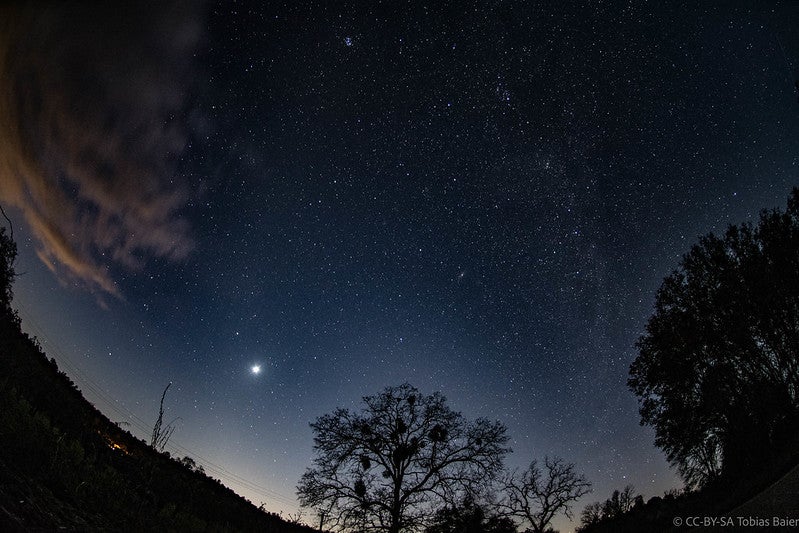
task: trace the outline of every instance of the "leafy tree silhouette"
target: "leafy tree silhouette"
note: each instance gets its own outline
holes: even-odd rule
[[[689,487],[702,486],[722,475],[743,477],[744,473],[762,466],[776,448],[783,446],[799,427],[799,219],[799,189],[793,189],[786,210],[763,211],[756,226],[745,224],[729,227],[724,236],[706,235],[683,257],[677,270],[665,279],[656,295],[655,310],[638,342],[639,355],[631,365],[628,384],[639,400],[641,423],[655,428],[657,446],[661,447]]]
[[[471,422],[449,408],[443,394],[424,395],[407,383],[396,387],[388,387],[377,395],[364,397],[364,409],[357,413],[341,408],[319,418],[313,423],[315,450],[314,466],[306,471],[298,484],[297,493],[302,506],[314,509],[317,515],[326,517],[325,528],[337,530],[373,530],[394,533],[424,527],[442,504],[456,501],[463,494],[469,494],[501,472],[503,458],[508,451],[506,429],[501,423],[480,419]]]

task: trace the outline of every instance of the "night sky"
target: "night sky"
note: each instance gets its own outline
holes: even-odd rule
[[[799,172],[799,5],[792,2],[585,2],[493,2],[233,3],[125,8],[70,7],[2,8],[0,45],[0,200],[12,219],[20,251],[14,301],[24,324],[95,406],[148,441],[162,390],[173,381],[165,402],[167,421],[179,416],[169,450],[195,458],[208,472],[269,511],[295,512],[294,487],[312,458],[311,420],[338,407],[357,407],[361,397],[407,381],[428,393],[440,391],[468,418],[484,416],[507,423],[512,442],[511,468],[553,454],[575,463],[595,487],[576,509],[630,483],[647,498],[681,485],[646,429],[639,426],[636,399],[626,388],[627,372],[659,285],[699,235],[756,217],[762,208],[783,207]]]

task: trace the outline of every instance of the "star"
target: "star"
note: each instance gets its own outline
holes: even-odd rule
[[[261,371],[261,366],[257,364],[256,364],[252,366],[250,370],[253,375],[258,375]]]

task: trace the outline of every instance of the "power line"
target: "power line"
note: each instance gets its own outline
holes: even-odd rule
[[[27,322],[36,333],[35,337],[44,339],[48,346],[48,351],[53,354],[72,378],[81,383],[82,388],[91,392],[98,398],[105,407],[112,411],[114,411],[124,419],[127,418],[133,420],[132,425],[136,425],[146,433],[148,424],[142,419],[121,405],[97,383],[84,373],[74,361],[50,339],[36,321],[26,312],[22,312],[25,322]]]

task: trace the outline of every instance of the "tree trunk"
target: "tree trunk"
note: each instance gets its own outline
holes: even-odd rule
[[[391,513],[391,525],[390,523],[389,533],[400,533],[401,520],[400,497],[400,491],[401,483],[397,482],[394,486]]]

